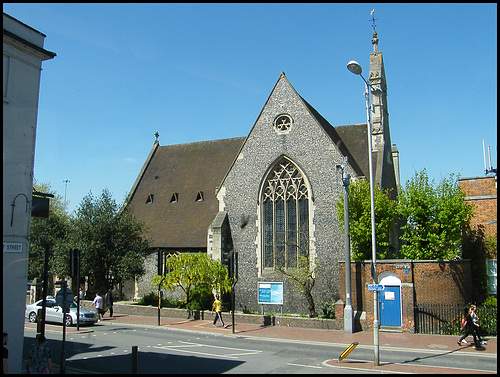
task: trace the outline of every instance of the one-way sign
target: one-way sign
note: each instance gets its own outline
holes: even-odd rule
[[[368,284],[368,290],[371,291],[380,291],[384,290],[384,285],[376,284]]]

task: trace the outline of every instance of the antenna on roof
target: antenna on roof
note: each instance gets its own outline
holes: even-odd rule
[[[488,145],[489,164],[489,169],[487,168],[486,161],[486,156],[485,143],[483,138],[483,155],[484,159],[485,175],[490,174],[488,173],[493,173],[497,174],[497,169],[492,168],[491,153],[490,146]]]

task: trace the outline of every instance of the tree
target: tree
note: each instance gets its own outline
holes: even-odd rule
[[[67,249],[67,238],[70,218],[66,211],[66,205],[61,196],[56,194],[51,188],[50,184],[42,183],[38,183],[34,180],[33,187],[35,191],[53,194],[55,197],[50,199],[49,212],[49,218],[44,218],[32,217],[30,229],[30,254],[34,256],[29,262],[28,273],[28,278],[32,280],[36,277],[42,278],[44,275],[45,250],[50,250],[51,254],[49,257],[49,272],[54,275],[63,276],[67,275],[69,271],[68,266],[68,262],[59,258],[61,251]]]
[[[278,267],[277,271],[287,277],[292,284],[294,290],[301,292],[305,297],[308,303],[309,317],[313,318],[318,316],[315,307],[314,298],[312,294],[312,289],[314,288],[316,280],[315,274],[317,266],[311,268],[309,255],[305,255],[302,252],[299,257],[297,267],[287,269],[283,267]]]
[[[165,271],[170,271],[166,274],[161,286],[164,289],[168,289],[172,290],[179,286],[184,291],[185,295],[185,299],[181,302],[180,307],[186,307],[194,298],[193,292],[196,290],[201,291],[205,288],[205,290],[215,291],[223,294],[231,291],[231,286],[233,279],[229,278],[227,268],[220,263],[220,261],[211,259],[206,253],[179,253],[170,255],[166,258]],[[163,277],[157,274],[152,280],[151,284],[156,288]]]
[[[150,250],[149,242],[142,237],[146,226],[137,221],[127,205],[120,210],[108,189],[104,189],[99,197],[94,197],[91,192],[83,199],[71,224],[72,247],[81,249],[81,274],[92,278],[94,289],[99,290],[107,289],[111,281],[118,283],[144,274],[144,261]]]
[[[401,253],[408,258],[418,260],[441,260],[452,259],[459,256],[462,236],[462,231],[469,225],[474,210],[473,206],[464,200],[465,194],[452,173],[448,178],[444,178],[434,187],[434,181],[430,182],[425,169],[409,180],[399,194],[398,212],[407,223],[401,228],[404,232],[402,239],[407,243],[402,246]]]
[[[349,234],[352,246],[351,251],[352,260],[357,261],[372,259],[372,238],[370,186],[368,181],[364,180],[357,180],[350,185],[348,198],[349,202]],[[376,230],[376,243],[377,259],[385,259],[391,256],[389,237],[390,233],[394,228],[397,214],[396,209],[396,202],[390,199],[389,190],[384,191],[375,185],[374,191],[375,226]],[[343,227],[344,225],[344,203],[343,198],[336,201],[337,211],[337,216]]]

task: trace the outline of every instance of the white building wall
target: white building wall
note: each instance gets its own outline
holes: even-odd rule
[[[54,54],[43,50],[44,35],[4,13],[3,18],[3,28],[16,36],[4,33],[3,46],[3,327],[3,331],[9,333],[9,342],[7,347],[9,351],[9,373],[21,373],[24,335],[24,319],[29,249],[29,236],[36,130],[40,77],[42,61],[53,58]]]

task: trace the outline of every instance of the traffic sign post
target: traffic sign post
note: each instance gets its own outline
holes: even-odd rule
[[[67,281],[59,281],[54,284],[58,285],[62,285],[62,289],[57,292],[56,297],[56,303],[62,307],[63,315],[63,335],[62,344],[60,373],[65,374],[66,363],[65,352],[65,345],[66,323],[66,315],[69,311],[70,305],[73,301],[73,292],[67,288]],[[78,323],[79,318],[77,318]]]

